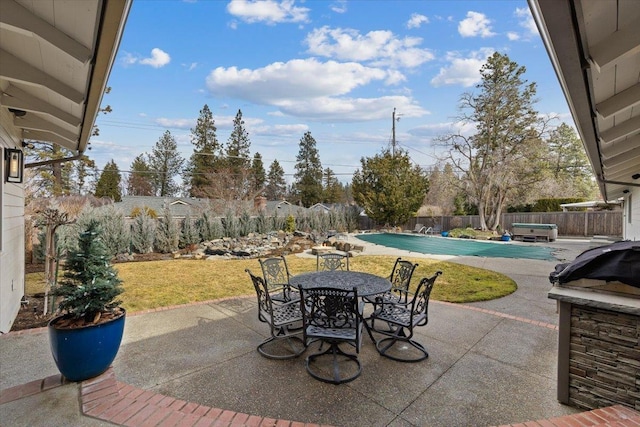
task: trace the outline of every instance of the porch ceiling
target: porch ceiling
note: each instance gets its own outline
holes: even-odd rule
[[[529,0],[529,4],[565,94],[575,122],[598,181],[601,192],[605,200],[614,200],[623,196],[631,187],[640,186],[640,24],[640,0]]]
[[[13,124],[20,130],[22,139],[53,142],[80,154],[86,150],[130,7],[132,0],[88,0],[80,1],[58,0],[1,0],[0,8],[0,107],[13,113]]]

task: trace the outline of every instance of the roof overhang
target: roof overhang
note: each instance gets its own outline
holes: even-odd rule
[[[597,180],[604,200],[614,200],[624,196],[630,188],[640,186],[640,24],[640,0],[527,0],[554,67]]]
[[[86,150],[101,103],[129,12],[132,0],[87,0],[81,1],[37,0],[1,0],[0,8],[0,108],[7,109],[13,114],[13,124],[18,130],[21,139],[56,143],[79,155]]]

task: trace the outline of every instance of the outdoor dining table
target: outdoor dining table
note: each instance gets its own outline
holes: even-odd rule
[[[335,271],[319,271],[299,274],[291,277],[290,284],[298,289],[301,284],[305,289],[323,287],[329,287],[342,290],[352,291],[354,287],[357,288],[357,293],[359,297],[364,296],[369,296],[383,293],[391,289],[391,283],[388,279],[369,273],[353,271]]]

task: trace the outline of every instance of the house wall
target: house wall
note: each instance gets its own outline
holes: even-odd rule
[[[623,239],[630,240],[640,241],[640,187],[632,187],[628,195],[625,196],[623,214]]]
[[[5,183],[4,148],[17,148],[20,141],[11,131],[13,129],[12,118],[5,108],[0,113],[0,147],[2,147],[1,161],[0,197],[0,333],[5,333],[9,331],[20,307],[20,302],[24,294],[24,279],[25,275],[24,244],[25,227],[24,214],[24,184]]]

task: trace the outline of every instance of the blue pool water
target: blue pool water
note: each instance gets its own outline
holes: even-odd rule
[[[406,234],[384,233],[373,233],[371,234],[358,234],[358,238],[367,242],[393,248],[426,254],[443,255],[471,256],[551,260],[557,259],[553,256],[553,248],[540,246],[524,245],[510,242],[479,241],[468,239],[447,238],[441,237]]]

